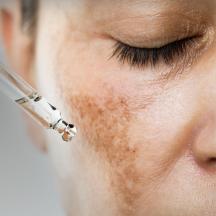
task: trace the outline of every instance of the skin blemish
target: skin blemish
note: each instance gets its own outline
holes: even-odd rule
[[[135,203],[140,196],[140,179],[141,175],[139,171],[136,167],[136,161],[138,152],[138,148],[129,145],[129,136],[128,132],[130,125],[131,117],[126,98],[120,95],[117,96],[113,91],[107,90],[100,97],[83,93],[75,96],[70,96],[70,102],[76,124],[79,126],[79,130],[82,135],[87,141],[90,146],[94,148],[95,152],[100,155],[101,159],[106,163],[108,162],[110,168],[109,172],[111,181],[110,185],[119,203],[121,215],[132,215],[133,213]]]

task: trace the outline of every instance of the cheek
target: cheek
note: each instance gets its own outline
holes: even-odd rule
[[[118,199],[123,200],[125,215],[129,207],[134,206],[137,200],[144,194],[158,183],[160,177],[164,177],[168,169],[181,152],[181,141],[177,140],[176,136],[183,125],[179,119],[171,117],[167,110],[174,109],[178,112],[178,103],[175,108],[172,102],[166,94],[161,94],[161,88],[156,86],[151,90],[150,86],[143,87],[139,89],[137,83],[124,77],[115,78],[96,77],[86,80],[86,84],[82,88],[75,84],[71,89],[70,85],[61,85],[62,92],[69,92],[64,95],[66,103],[70,104],[71,114],[85,142],[91,148],[100,156],[103,163],[108,163],[110,169],[109,173],[111,181],[110,184]],[[170,126],[175,124],[175,128]],[[154,177],[155,182],[151,181]]]

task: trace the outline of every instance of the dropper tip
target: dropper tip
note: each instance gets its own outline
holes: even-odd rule
[[[77,134],[77,130],[75,126],[72,124],[68,124],[68,125],[65,129],[62,136],[62,139],[67,142],[71,141],[76,135]]]
[[[65,121],[61,119],[60,119],[57,124],[56,123],[54,127],[52,128],[57,131],[62,135],[62,139],[67,142],[71,141],[73,138],[74,137],[75,137],[77,133],[77,129],[76,128],[73,124],[69,124]]]

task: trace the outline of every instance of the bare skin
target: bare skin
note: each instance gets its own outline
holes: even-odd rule
[[[155,1],[143,0],[134,1],[118,0],[97,0],[52,1],[47,0],[40,3],[38,18],[37,34],[34,40],[24,34],[16,22],[12,24],[17,34],[11,34],[11,40],[5,42],[11,63],[28,81],[30,72],[33,68],[35,74],[34,85],[52,102],[57,105],[78,129],[78,136],[69,144],[65,144],[52,134],[46,134],[48,152],[56,169],[67,215],[86,216],[94,216],[98,215],[109,216],[216,216],[216,113],[215,108],[216,102],[215,79],[216,51],[215,33],[216,27],[216,0],[199,0],[185,1],[159,0]],[[147,48],[160,47],[177,40],[194,36],[195,43],[188,48],[185,55],[174,58],[170,67],[162,61],[157,66],[131,67],[127,60],[123,65],[115,56],[111,57],[115,43],[119,41],[134,47]],[[15,11],[9,9],[11,16],[19,19],[18,5]],[[23,49],[24,53],[16,52],[18,44]],[[31,55],[26,55],[31,48],[35,48]],[[3,24],[3,33],[8,30]],[[15,46],[8,46],[16,40]]]

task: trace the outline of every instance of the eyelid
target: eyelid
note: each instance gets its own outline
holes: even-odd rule
[[[160,47],[164,45],[173,41],[179,40],[183,38],[195,36],[204,36],[210,30],[211,26],[205,22],[200,20],[194,19],[189,18],[186,14],[179,16],[176,13],[171,16],[172,18],[165,13],[164,16],[156,17],[154,22],[151,18],[147,23],[146,17],[139,17],[144,20],[141,21],[137,20],[132,20],[131,18],[126,22],[121,24],[118,28],[115,26],[110,30],[106,30],[106,33],[111,36],[114,40],[123,42],[123,43],[132,45],[136,47],[144,47],[148,48],[155,47]],[[131,21],[130,25],[127,23]],[[165,19],[163,22],[163,17]]]
[[[148,64],[152,65],[150,66],[155,66],[159,61],[163,60],[165,64],[170,65],[174,61],[175,57],[177,57],[184,56],[189,49],[191,48],[195,41],[196,37],[190,37],[175,41],[168,44],[158,48],[143,48],[135,47],[125,44],[121,42],[118,42],[115,44],[114,51],[111,57],[112,57],[116,56],[118,60],[122,63],[125,63],[126,61],[133,67],[135,66],[139,68],[142,68]]]
[[[192,37],[187,37],[180,39],[171,41],[163,45],[156,47],[157,46],[153,47],[143,47],[133,46],[123,42],[118,41],[117,43],[122,43],[120,44],[125,45],[132,48],[143,49],[150,50],[154,49],[157,50],[165,48],[173,44],[181,43],[182,42],[186,42],[191,40],[191,41],[195,39],[197,37],[195,36],[190,36]]]

